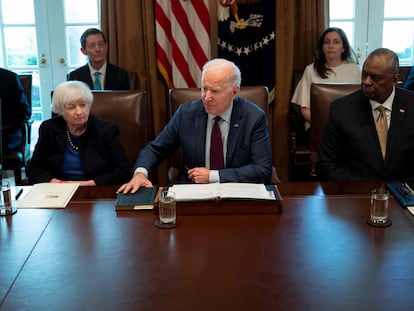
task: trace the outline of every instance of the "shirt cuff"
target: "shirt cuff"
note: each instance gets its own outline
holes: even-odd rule
[[[134,176],[137,173],[143,173],[148,179],[148,170],[146,168],[142,167],[137,167],[134,172]]]
[[[210,170],[209,181],[209,183],[213,183],[220,182],[219,170]]]

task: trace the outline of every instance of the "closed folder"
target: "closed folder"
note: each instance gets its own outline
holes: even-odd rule
[[[137,192],[132,194],[131,193],[125,194],[121,194],[123,193],[118,194],[115,206],[116,211],[140,210],[152,210],[154,206],[154,201],[159,187],[141,187]]]
[[[411,185],[410,184],[399,182],[397,183],[386,183],[386,186],[397,200],[403,207],[414,206],[414,192]]]

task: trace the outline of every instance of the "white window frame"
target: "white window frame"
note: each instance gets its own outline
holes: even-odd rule
[[[379,47],[382,47],[383,33],[383,22],[389,20],[410,20],[414,21],[414,11],[412,17],[390,18],[385,18],[384,15],[384,0],[352,0],[354,3],[355,12],[353,17],[348,18],[334,19],[335,18],[330,19],[330,23],[341,22],[349,22],[353,23],[353,42],[349,42],[357,54],[360,63],[363,63],[370,52]],[[400,66],[410,66],[414,64],[414,55],[412,55],[411,58],[405,59],[400,58]],[[414,54],[414,37],[413,39],[413,54]],[[378,18],[382,16],[383,18]]]

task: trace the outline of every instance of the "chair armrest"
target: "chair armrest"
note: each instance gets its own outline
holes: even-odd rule
[[[168,177],[169,183],[174,184],[178,183],[179,178],[181,171],[179,168],[174,167],[170,167],[168,171]]]
[[[35,119],[31,118],[27,120],[22,122],[20,126],[21,131],[22,135],[22,147],[24,151],[24,149],[26,144],[30,145],[31,141],[31,127]]]

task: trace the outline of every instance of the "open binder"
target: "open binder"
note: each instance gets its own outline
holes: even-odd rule
[[[282,213],[282,199],[276,185],[253,184],[245,183],[216,183],[214,184],[181,184],[168,187],[168,190],[175,192],[176,197],[177,215],[216,214],[278,214]],[[158,213],[157,205],[153,212]]]

